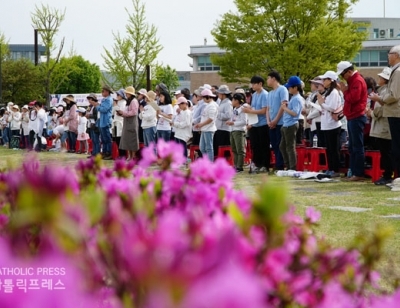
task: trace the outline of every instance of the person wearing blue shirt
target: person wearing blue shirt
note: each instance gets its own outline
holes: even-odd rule
[[[303,97],[301,96],[302,92],[301,79],[297,76],[291,76],[288,81],[285,85],[289,92],[292,96],[289,102],[282,102],[281,104],[283,111],[281,133],[282,136],[280,146],[280,150],[282,154],[285,164],[288,170],[296,170],[297,161],[296,148],[296,135],[298,128],[298,121],[300,114],[302,110],[302,105]]]
[[[268,172],[270,164],[270,151],[269,130],[266,117],[267,102],[268,92],[263,87],[265,80],[259,76],[253,76],[250,82],[254,91],[251,102],[251,107],[243,107],[243,112],[247,114],[256,114],[258,118],[258,122],[247,127],[249,130],[250,144],[252,152],[252,161],[255,166],[254,170],[250,170],[250,173]]]
[[[102,94],[103,98],[100,105],[97,101],[95,104],[97,105],[97,110],[100,114],[98,126],[100,130],[101,139],[103,146],[102,155],[104,160],[112,160],[112,142],[110,130],[112,121],[112,112],[113,98],[111,97],[112,91],[108,85],[104,85],[102,89]]]
[[[278,72],[273,70],[268,75],[267,81],[267,85],[273,89],[268,93],[268,97],[267,114],[266,112],[268,127],[269,125],[269,134],[271,145],[275,155],[275,170],[284,170],[284,162],[283,157],[279,148],[281,140],[281,129],[283,122],[283,116],[282,118],[284,112],[281,106],[283,102],[289,102],[289,96],[287,88],[281,85],[281,77]]]

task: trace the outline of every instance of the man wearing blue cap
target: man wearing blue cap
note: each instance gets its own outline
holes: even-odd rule
[[[296,135],[298,128],[298,122],[302,109],[304,99],[301,95],[303,90],[302,91],[301,81],[298,76],[291,76],[288,81],[285,85],[289,92],[292,96],[289,102],[285,101],[282,101],[281,106],[284,112],[282,118],[283,116],[283,122],[281,130],[281,142],[279,147],[283,157],[286,166],[288,170],[296,170],[297,161],[296,150]]]

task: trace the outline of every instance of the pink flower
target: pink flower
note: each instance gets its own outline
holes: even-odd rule
[[[340,284],[335,282],[331,282],[325,287],[324,294],[322,301],[318,304],[318,308],[351,308],[358,307],[354,298],[342,288]]]
[[[85,282],[84,278],[73,264],[73,260],[57,251],[50,252],[44,255],[43,254],[37,259],[20,259],[12,255],[3,239],[0,239],[0,262],[3,272],[0,278],[2,284],[2,288],[0,294],[1,307],[25,308],[48,307],[53,307],[68,308],[72,306],[91,307],[98,307],[99,302],[85,288]],[[11,293],[5,293],[4,286],[5,279],[10,279],[14,286]],[[39,287],[38,291],[28,289],[32,284],[33,279]],[[20,287],[25,284],[28,288],[26,290]],[[19,274],[15,271],[20,270]],[[13,270],[5,270],[5,268]]]
[[[253,308],[261,307],[265,308],[268,307],[264,301],[265,294],[260,280],[253,274],[247,271],[238,263],[233,260],[227,261],[219,267],[214,269],[207,274],[200,278],[190,286],[180,307],[202,308],[207,307],[232,308],[252,307]]]
[[[320,220],[321,214],[320,212],[315,210],[314,207],[307,207],[306,210],[306,217],[311,223],[315,223]]]

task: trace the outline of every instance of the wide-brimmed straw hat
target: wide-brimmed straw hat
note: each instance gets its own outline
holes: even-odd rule
[[[125,89],[125,93],[128,94],[130,94],[134,96],[136,96],[135,89],[133,86],[129,86]]]
[[[155,101],[156,95],[157,94],[153,91],[149,91],[145,94],[143,95],[149,99],[149,101]]]
[[[67,95],[67,96],[63,98],[63,101],[67,103],[68,102],[76,103],[76,102],[73,95]]]

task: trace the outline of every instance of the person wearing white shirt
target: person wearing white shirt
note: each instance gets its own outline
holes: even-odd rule
[[[232,115],[232,119],[226,122],[226,125],[230,126],[232,129],[230,136],[230,142],[232,149],[234,161],[234,166],[237,173],[243,172],[243,168],[245,155],[246,151],[245,150],[245,133],[247,121],[247,115],[243,111],[242,105],[245,104],[246,99],[244,94],[238,93],[234,93],[232,101],[232,106],[234,107]]]
[[[231,95],[232,93],[227,85],[221,85],[217,91],[219,99],[219,102],[216,102],[218,106],[218,113],[216,121],[217,132],[216,130],[213,141],[214,156],[217,156],[219,146],[223,146],[230,145],[230,137],[231,127],[225,123],[232,118],[232,113],[233,107],[232,109]]]
[[[217,130],[216,125],[216,121],[218,113],[218,105],[213,101],[215,96],[210,89],[204,89],[201,93],[205,107],[203,111],[202,111],[200,123],[196,124],[194,127],[201,130],[200,143],[200,150],[202,154],[207,156],[210,161],[214,161],[213,138],[215,131]]]
[[[337,81],[338,77],[336,73],[332,71],[328,71],[323,75],[318,77],[323,80],[325,89],[327,89],[326,93],[323,96],[317,92],[317,99],[322,109],[321,122],[321,129],[325,135],[326,147],[326,151],[329,169],[328,174],[332,177],[340,177],[339,171],[340,165],[340,134],[342,125],[341,121],[336,121],[331,114],[341,106],[341,99],[337,87]]]
[[[187,143],[192,136],[192,117],[191,112],[188,107],[188,102],[186,98],[182,96],[183,97],[179,97],[176,103],[179,108],[175,117],[174,118],[173,122],[171,122],[171,126],[175,129],[175,141],[178,143],[183,145],[183,154],[186,159],[187,157]]]
[[[124,111],[127,103],[126,98],[124,91],[124,89],[121,89],[116,92],[116,99],[114,99],[114,101],[112,109],[112,131],[113,141],[115,141],[118,147],[119,155],[117,156],[121,157],[125,157],[126,155],[126,151],[119,148],[120,146],[121,137],[123,128],[123,123],[124,119],[123,117],[119,115],[117,111]]]
[[[22,141],[22,145],[24,149],[28,149],[29,147],[29,127],[28,129],[29,121],[29,112],[28,105],[24,105],[21,110],[22,110],[21,117],[21,121],[22,135],[21,133]]]
[[[41,152],[43,148],[42,145],[42,140],[43,132],[46,127],[46,123],[47,117],[45,110],[43,108],[43,104],[40,102],[36,101],[34,106],[35,106],[36,113],[37,115],[36,119],[37,123],[35,127],[33,128],[35,133],[37,142],[37,146],[35,147],[35,151],[40,152]]]
[[[171,129],[170,122],[172,119],[173,114],[173,110],[172,101],[170,96],[169,93],[161,91],[159,95],[159,104],[160,110],[157,110],[158,121],[157,128],[157,137],[158,139],[162,139],[168,142],[171,138]]]
[[[141,126],[143,130],[143,137],[144,143],[146,147],[155,142],[156,141],[157,127],[156,129],[157,121],[157,112],[149,103],[157,104],[156,103],[155,99],[157,94],[153,91],[149,91],[143,94],[145,98],[146,106],[141,105],[139,106],[140,110],[139,117],[142,121],[141,122]]]
[[[22,116],[19,110],[19,106],[14,104],[11,109],[11,111],[8,118],[8,122],[10,123],[11,136],[18,136],[20,135],[21,123]]]

